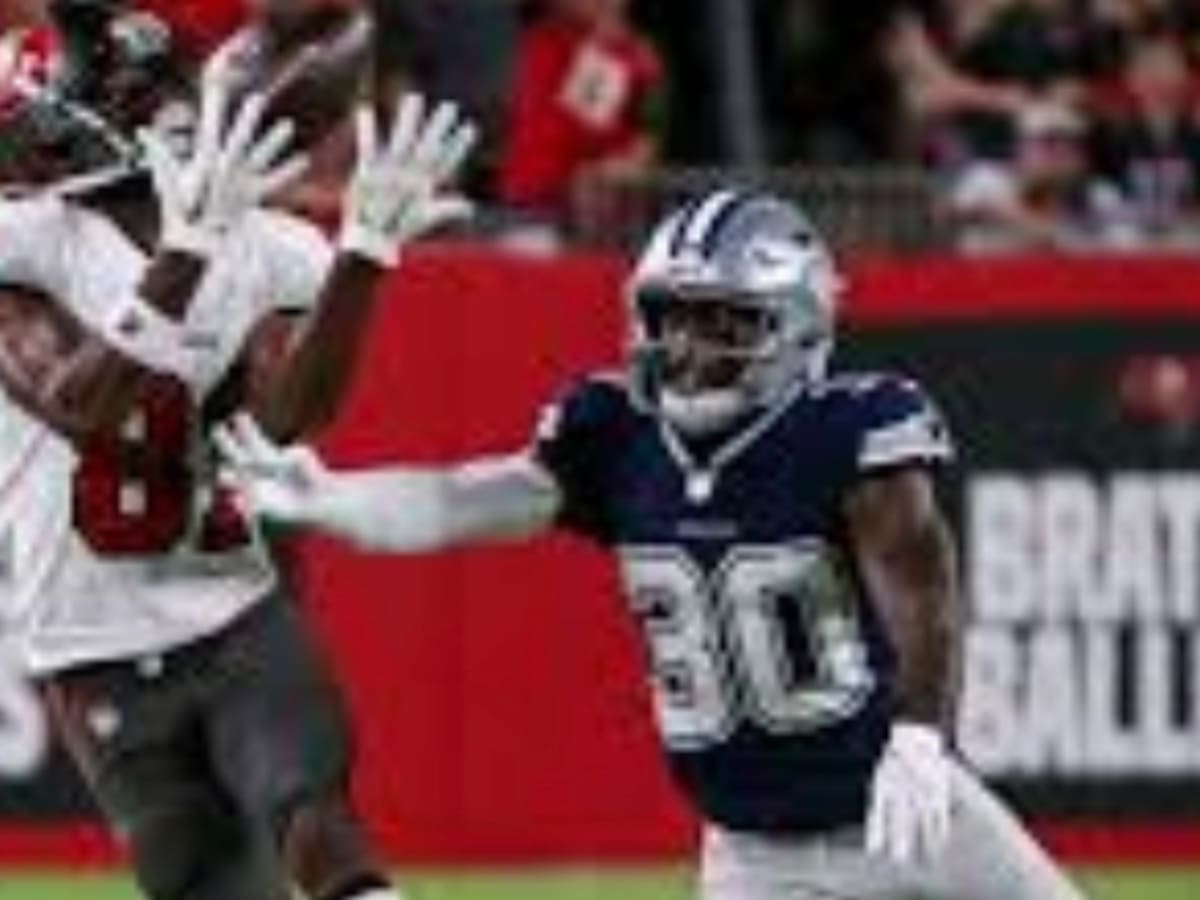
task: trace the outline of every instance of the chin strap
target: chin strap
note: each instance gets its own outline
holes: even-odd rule
[[[731,424],[748,409],[748,402],[743,390],[736,388],[721,388],[690,394],[682,394],[669,387],[665,387],[660,391],[659,406],[662,416],[673,426],[685,434],[693,436],[703,436],[717,431]]]

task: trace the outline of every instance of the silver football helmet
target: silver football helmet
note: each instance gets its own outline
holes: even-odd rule
[[[773,408],[797,382],[813,383],[823,378],[833,342],[835,310],[842,283],[830,253],[808,219],[794,205],[767,194],[721,188],[699,198],[666,216],[654,229],[628,283],[631,384],[637,401],[685,434],[700,435],[716,432],[751,412]]]

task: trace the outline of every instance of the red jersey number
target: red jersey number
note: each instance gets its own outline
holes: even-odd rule
[[[201,552],[220,553],[245,545],[250,540],[246,524],[223,491],[199,491],[193,432],[198,422],[198,411],[188,389],[175,378],[148,378],[130,415],[117,433],[98,435],[83,446],[74,481],[74,519],[76,529],[94,551],[103,556],[155,555],[168,552],[187,539]],[[206,508],[197,511],[197,497],[207,497]]]

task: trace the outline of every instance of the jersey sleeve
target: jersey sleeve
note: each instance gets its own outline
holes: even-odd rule
[[[927,393],[914,381],[894,376],[880,376],[860,397],[855,455],[855,469],[861,473],[911,465],[934,466],[952,462],[954,455],[953,443],[943,416]]]
[[[332,264],[333,250],[321,231],[310,223],[288,216],[275,214],[270,217],[266,245],[265,276],[266,294],[261,301],[267,305],[264,311],[302,312],[314,306]]]
[[[611,431],[615,428],[612,387],[594,380],[587,380],[577,384],[543,408],[534,437],[533,457],[552,474],[563,498],[557,524],[607,545],[613,534],[611,510],[611,474],[607,464],[613,457]]]

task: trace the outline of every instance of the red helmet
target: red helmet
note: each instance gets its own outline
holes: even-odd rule
[[[139,127],[153,123],[164,108],[186,96],[187,82],[173,52],[170,29],[158,18],[145,12],[119,11],[110,0],[54,0],[51,5],[55,20],[54,27],[16,32],[5,40],[0,51],[0,188],[8,193],[50,190],[62,194],[79,193],[121,180],[139,171],[140,156],[134,136]]]

